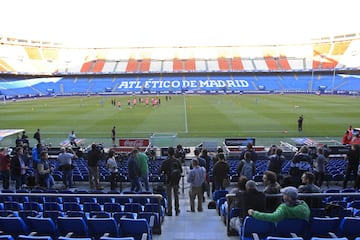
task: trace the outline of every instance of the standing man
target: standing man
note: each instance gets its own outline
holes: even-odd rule
[[[190,171],[187,177],[187,182],[190,183],[190,189],[189,193],[190,203],[190,210],[191,212],[195,212],[195,199],[197,196],[198,202],[198,209],[197,207],[198,212],[202,212],[203,210],[202,204],[203,200],[203,196],[202,185],[206,179],[206,171],[205,167],[201,167],[199,164],[198,158],[197,160],[196,158],[192,160],[192,164],[193,168]]]
[[[164,161],[162,163],[160,169],[160,174],[165,174],[166,178],[166,183],[165,181],[166,186],[167,202],[167,216],[172,216],[172,193],[174,196],[175,212],[176,216],[178,216],[180,212],[179,205],[179,184],[182,174],[182,168],[180,160],[178,160],[175,156],[175,150],[173,147],[169,147],[168,150],[168,158]]]
[[[101,161],[101,153],[97,148],[96,144],[93,143],[91,146],[91,150],[88,152],[87,157],[88,162],[89,180],[90,188],[94,190],[94,186],[97,190],[101,190],[103,189],[99,184],[99,168],[98,163],[100,159]]]
[[[138,149],[134,148],[131,152],[127,162],[128,166],[128,179],[130,180],[131,184],[131,191],[139,192],[141,188],[139,179],[140,173],[140,171],[136,160],[138,152]]]
[[[35,137],[33,138],[37,140],[37,144],[41,144],[41,140],[40,129],[36,129],[38,130],[35,132],[33,137]]]
[[[115,139],[116,137],[116,129],[114,125],[111,132],[111,136],[112,142],[113,147],[116,147]]]
[[[37,165],[38,178],[38,182],[41,187],[45,187],[46,189],[50,189],[55,183],[52,173],[54,169],[54,167],[50,165],[50,163],[48,157],[48,152],[46,151],[42,151],[40,155],[40,161]]]
[[[58,156],[58,160],[60,164],[59,168],[63,173],[63,183],[66,188],[72,188],[73,186],[73,170],[72,159],[77,158],[76,153],[71,149],[73,148],[68,148],[68,153],[64,147],[63,147],[59,150],[61,150],[60,154]]]
[[[150,191],[149,184],[148,176],[149,174],[149,170],[148,163],[149,159],[147,155],[138,149],[139,153],[137,154],[136,161],[138,165],[140,173],[139,180],[144,184],[145,190],[146,191]]]
[[[25,163],[24,158],[24,151],[23,147],[17,147],[15,150],[15,154],[12,158],[10,164],[11,170],[11,174],[13,178],[14,178],[16,182],[16,187],[15,185],[16,190],[18,190],[24,185],[26,181],[25,177],[26,175],[26,171],[28,168]]]
[[[9,189],[10,179],[10,157],[8,153],[7,148],[3,148],[1,149],[0,150],[0,171],[2,175],[2,179],[3,189]]]
[[[300,115],[298,119],[298,131],[301,132],[302,132],[303,119],[303,115]]]

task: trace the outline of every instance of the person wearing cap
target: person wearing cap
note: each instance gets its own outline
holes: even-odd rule
[[[283,203],[278,206],[274,212],[270,213],[262,212],[251,209],[248,210],[248,214],[256,219],[265,221],[274,222],[278,222],[284,219],[303,219],[309,222],[310,213],[310,209],[308,205],[303,201],[298,199],[298,189],[292,186],[288,186],[290,187],[283,188],[281,191],[283,195]]]

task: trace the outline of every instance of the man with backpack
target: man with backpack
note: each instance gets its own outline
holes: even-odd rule
[[[244,156],[244,159],[241,160],[237,169],[237,172],[239,176],[246,176],[248,180],[252,180],[256,172],[256,169],[254,161],[251,160],[251,154],[250,152],[246,152]]]
[[[180,212],[179,205],[179,183],[182,176],[182,168],[181,163],[174,155],[176,150],[172,147],[168,147],[168,158],[162,162],[160,169],[160,174],[164,174],[165,176],[165,180],[167,199],[167,216],[172,216],[172,193],[174,196],[175,212],[176,216],[178,216]]]

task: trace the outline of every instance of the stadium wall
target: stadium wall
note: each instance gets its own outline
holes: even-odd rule
[[[177,73],[159,74],[102,74],[58,75],[17,75],[5,74],[1,75],[0,88],[0,95],[4,95],[8,99],[14,98],[71,95],[88,94],[92,95],[101,94],[135,95],[146,94],[233,94],[277,93],[342,94],[358,95],[360,91],[360,71],[314,71],[312,72],[279,72],[267,73],[261,72],[243,73],[193,73],[181,74]]]

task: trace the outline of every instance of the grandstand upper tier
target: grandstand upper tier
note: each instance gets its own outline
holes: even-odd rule
[[[97,73],[102,74],[158,73],[235,72],[277,72],[337,70],[360,70],[360,33],[344,35],[338,37],[319,39],[310,43],[286,45],[232,46],[200,47],[114,48],[70,48],[62,45],[46,42],[0,37],[0,73],[11,74],[37,74],[44,75]]]

